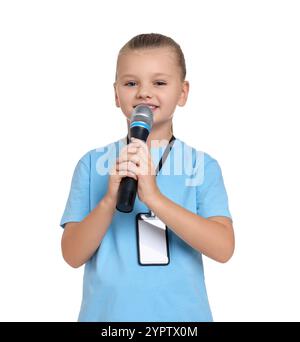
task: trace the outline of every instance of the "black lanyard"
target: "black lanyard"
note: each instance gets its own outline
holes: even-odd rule
[[[165,149],[163,154],[156,169],[156,176],[161,169],[164,163],[168,156],[168,155],[172,148],[176,138],[172,135],[166,148]],[[127,144],[129,144],[129,139],[127,134]]]

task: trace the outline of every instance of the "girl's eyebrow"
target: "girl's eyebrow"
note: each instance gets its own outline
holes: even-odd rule
[[[135,78],[136,76],[132,74],[123,74],[125,75],[121,75],[120,78],[127,78],[125,77]]]
[[[166,77],[171,77],[171,75],[163,73],[156,73],[151,76],[156,77],[161,76]],[[123,74],[125,75],[121,75],[120,78],[125,78],[127,77],[132,78],[136,78],[137,76],[133,74]]]
[[[158,77],[156,76],[170,77],[172,76],[170,74],[162,73],[156,73],[152,76]]]

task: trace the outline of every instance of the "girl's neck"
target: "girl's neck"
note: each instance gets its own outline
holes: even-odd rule
[[[171,138],[173,134],[171,131],[172,130],[165,131],[167,132],[159,132],[152,128],[152,129],[147,139],[147,145],[149,148],[154,147],[159,147],[166,146]]]

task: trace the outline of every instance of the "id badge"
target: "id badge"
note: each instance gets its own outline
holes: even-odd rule
[[[140,213],[136,215],[137,242],[138,252],[138,260],[140,265],[147,266],[164,265],[168,265],[170,260],[169,256],[169,252],[168,233],[166,225],[157,217],[148,213]]]

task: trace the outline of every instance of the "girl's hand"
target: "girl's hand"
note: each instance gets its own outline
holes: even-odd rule
[[[122,170],[120,170],[119,165],[119,160],[124,158],[126,156],[133,152],[133,150],[130,145],[130,144],[124,146],[120,152],[119,158],[116,161],[112,168],[110,169],[109,174],[110,174],[107,192],[106,195],[108,198],[116,203],[117,201],[118,190],[122,179],[125,177],[131,177],[137,180],[137,176],[122,165]]]
[[[159,193],[159,188],[157,187],[156,180],[155,168],[151,158],[151,154],[148,147],[146,143],[138,139],[132,138],[130,143],[122,150],[116,164],[116,171],[120,173],[124,172],[126,176],[128,176],[138,180],[138,185],[137,192],[139,199],[147,205],[148,201],[150,201],[155,195]]]

